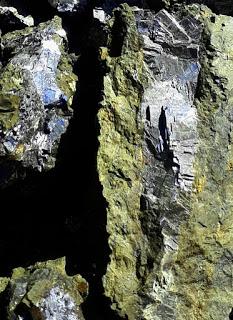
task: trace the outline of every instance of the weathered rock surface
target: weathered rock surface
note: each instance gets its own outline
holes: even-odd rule
[[[59,12],[65,12],[70,13],[75,12],[79,10],[84,9],[88,2],[88,0],[48,0],[52,7],[56,8],[58,11]]]
[[[41,171],[54,167],[56,159],[56,152],[62,135],[67,129],[72,113],[70,108],[76,88],[76,77],[72,71],[72,65],[68,55],[65,51],[66,34],[62,27],[60,18],[56,17],[53,20],[42,24],[34,28],[29,28],[5,34],[1,39],[2,47],[2,65],[0,79],[0,154],[2,159],[8,159],[20,161],[24,167],[31,168]]]
[[[150,75],[149,85],[145,89],[141,109],[141,114],[145,132],[145,141],[143,151],[146,161],[142,178],[144,189],[141,199],[141,208],[143,215],[141,219],[145,235],[149,241],[150,253],[153,265],[145,283],[145,292],[149,299],[153,299],[155,303],[148,303],[143,312],[144,319],[164,319],[175,318],[176,301],[177,297],[173,293],[169,294],[170,289],[173,285],[173,274],[169,265],[174,258],[179,247],[179,228],[181,223],[186,220],[188,212],[188,205],[181,196],[189,197],[189,193],[192,189],[195,175],[194,164],[198,136],[197,127],[197,111],[193,104],[200,67],[199,62],[199,50],[200,38],[202,29],[199,22],[188,15],[181,19],[163,10],[154,16],[149,12],[137,13],[138,29],[143,36],[144,44],[145,60],[148,66]]]
[[[104,283],[106,294],[112,299],[113,307],[130,319],[228,319],[232,306],[231,280],[232,276],[229,268],[232,263],[231,251],[233,246],[231,234],[232,208],[231,194],[233,185],[231,159],[231,89],[232,83],[231,62],[232,39],[229,31],[233,21],[231,17],[217,16],[204,6],[194,5],[171,14],[163,10],[156,14],[144,10],[134,9],[141,41],[134,26],[134,20],[127,5],[116,11],[111,27],[111,43],[109,52],[102,48],[101,53],[106,58],[109,71],[104,80],[104,99],[99,113],[100,133],[99,139],[98,168],[104,196],[108,204],[108,221],[109,243],[112,253]],[[145,52],[142,56],[140,42]],[[198,98],[194,100],[196,89]],[[201,66],[201,75],[198,81]]]
[[[232,160],[232,141],[231,137],[232,127],[232,51],[233,41],[230,33],[233,23],[232,17],[214,15],[208,8],[194,6],[189,9],[204,25],[203,43],[205,48],[202,54],[201,64],[202,66],[197,98],[195,102],[198,114],[198,132],[199,136],[198,151],[195,161],[195,184],[196,192],[192,195],[189,220],[180,227],[179,249],[174,269],[177,291],[182,293],[177,309],[177,318],[192,317],[199,319],[229,319],[232,306],[232,251],[233,245],[231,228],[233,211],[232,194],[233,180],[231,164]]]
[[[85,65],[91,58],[90,69],[98,61],[95,72],[91,72],[101,83],[89,82],[82,67],[77,67],[83,80],[80,96],[85,103],[83,93],[92,95],[93,89],[95,98],[86,100],[92,102],[102,96],[98,111],[99,146],[97,158],[97,168],[107,206],[107,231],[109,235],[110,260],[103,281],[105,295],[110,298],[113,308],[122,317],[131,320],[215,320],[232,318],[232,280],[233,240],[232,236],[233,204],[232,198],[233,188],[233,113],[232,109],[233,79],[233,18],[218,13],[233,14],[231,1],[197,1],[207,4],[214,12],[202,4],[186,5],[194,1],[160,1],[152,6],[152,1],[128,0],[128,4],[147,8],[142,9],[124,4],[112,11],[122,0],[95,2],[100,7],[93,9],[93,21],[84,21],[87,36],[80,31],[82,48],[76,48],[76,30],[72,30],[72,46],[77,52],[86,55]],[[73,73],[71,60],[67,52],[66,34],[62,26],[62,22],[69,32],[90,14],[76,14],[93,8],[94,2],[73,0],[45,0],[62,15],[63,21],[58,17],[32,28],[21,29],[30,22],[10,7],[0,7],[0,14],[2,26],[0,68],[0,184],[5,185],[11,177],[1,165],[18,163],[23,167],[43,171],[54,167],[61,137],[66,131],[73,114],[71,106],[76,89],[77,78]],[[64,319],[73,320],[84,319],[80,307],[82,296],[87,294],[87,283],[78,276],[69,277],[65,272],[64,259],[54,262],[40,263],[26,269],[19,268],[14,270],[12,277],[0,279],[0,315],[4,314],[6,319]],[[79,215],[65,218],[74,223],[71,240],[82,227]],[[95,111],[83,112],[83,129],[87,135],[90,112],[94,118]],[[163,4],[167,8],[156,12],[149,10],[147,6],[158,9]],[[81,220],[85,221],[94,214],[89,213]],[[90,278],[104,274],[98,270]],[[90,45],[83,45],[83,39],[90,41]],[[98,269],[94,262],[90,270]],[[101,231],[104,224],[101,216]],[[82,118],[72,125],[82,122]],[[86,103],[85,108],[91,107]]]
[[[105,62],[109,71],[104,79],[104,96],[98,116],[100,128],[98,159],[98,168],[100,181],[103,186],[103,193],[108,203],[107,216],[108,221],[107,230],[109,234],[109,245],[112,251],[111,260],[104,278],[105,294],[114,302],[113,307],[121,311],[121,315],[135,315],[138,311],[139,296],[137,294],[140,284],[137,274],[139,266],[145,264],[145,245],[139,217],[140,211],[139,196],[142,190],[140,175],[143,167],[143,162],[140,129],[140,123],[138,119],[142,94],[144,78],[143,51],[138,37],[134,15],[127,5],[122,5],[120,9],[116,10],[113,19],[108,22],[111,32],[109,49],[103,47],[100,51],[100,59]]]
[[[193,102],[200,66],[198,61],[201,30],[200,23],[189,17],[179,20],[164,10],[155,15],[146,11],[141,10],[136,12],[137,16],[139,33],[143,36],[144,46],[144,52],[145,60],[150,70],[150,78],[149,85],[145,90],[141,109],[145,130],[145,139],[147,144],[145,147],[145,157],[148,159],[154,158],[163,162],[165,169],[173,171],[175,184],[181,188],[187,190],[191,188],[194,177],[193,165],[197,135],[197,117],[196,110],[193,106]],[[169,179],[165,171],[164,176],[159,169],[154,175],[154,168],[155,164],[153,160],[148,166],[145,182],[149,191],[158,179],[164,180]],[[152,172],[153,178],[149,177]]]
[[[88,284],[79,274],[71,277],[67,276],[65,269],[65,259],[63,258],[57,260],[38,263],[26,269],[22,268],[14,269],[10,279],[2,278],[0,282],[2,284],[1,295],[5,297],[5,305],[0,306],[2,316],[4,314],[6,320],[14,319],[23,320],[29,319],[38,320],[50,320],[54,319],[59,320],[65,319],[70,320],[84,320],[80,306],[88,293]]]
[[[162,0],[162,1],[167,8],[172,7],[178,4],[184,4],[188,5],[193,3],[205,5],[212,9],[215,13],[220,14],[232,15],[233,11],[232,2],[231,0],[183,0]]]

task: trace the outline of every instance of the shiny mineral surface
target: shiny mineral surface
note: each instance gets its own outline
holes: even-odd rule
[[[0,78],[1,94],[1,98],[0,102],[2,111],[0,116],[1,132],[0,150],[1,156],[6,156],[14,158],[22,162],[25,167],[29,167],[41,171],[51,168],[55,165],[56,158],[53,154],[57,148],[62,134],[66,131],[72,114],[69,104],[71,100],[70,87],[75,88],[76,77],[68,68],[58,80],[59,70],[59,64],[62,65],[65,53],[63,47],[66,37],[66,33],[62,28],[61,21],[57,16],[50,22],[41,24],[37,27],[5,34],[2,38],[3,52],[10,51],[12,56],[2,70]],[[67,81],[65,73],[70,77]],[[60,85],[63,80],[63,86]]]

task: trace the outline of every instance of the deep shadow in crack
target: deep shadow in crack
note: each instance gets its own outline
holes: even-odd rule
[[[77,94],[74,100],[74,117],[68,132],[63,139],[58,157],[58,168],[60,167],[63,176],[62,180],[68,188],[67,193],[73,200],[73,210],[66,214],[66,237],[69,243],[67,250],[67,273],[71,275],[78,273],[85,277],[90,286],[90,292],[88,298],[82,307],[85,319],[101,320],[108,319],[115,320],[120,319],[110,308],[110,301],[104,297],[102,278],[106,272],[106,268],[109,261],[110,250],[108,244],[108,235],[106,229],[107,220],[106,204],[102,194],[102,188],[99,181],[97,170],[98,137],[99,129],[97,120],[98,104],[102,100],[103,78],[105,70],[98,60],[98,50],[97,45],[99,41],[105,41],[105,35],[97,31],[98,26],[91,18],[88,14],[85,18],[86,24],[85,28],[86,32],[80,35],[80,44],[77,48],[77,42],[70,37],[69,42],[73,51],[82,53],[78,61],[76,72],[79,78],[77,86]],[[64,26],[66,30],[82,30],[85,24],[84,20],[79,26],[80,20],[64,20]],[[70,183],[71,177],[74,183]]]
[[[25,267],[40,261],[57,258],[63,256],[67,256],[67,273],[71,275],[79,272],[90,284],[90,293],[86,301],[83,305],[83,312],[86,320],[109,320],[120,319],[110,308],[110,302],[103,295],[102,277],[105,273],[109,258],[110,250],[108,246],[108,235],[106,229],[106,204],[103,197],[96,166],[98,145],[98,126],[96,116],[103,86],[103,72],[97,58],[97,52],[95,47],[90,47],[85,38],[88,33],[88,22],[77,22],[73,19],[66,28],[74,28],[79,31],[74,36],[82,40],[77,50],[74,38],[72,49],[81,53],[81,58],[77,61],[76,72],[78,76],[77,93],[73,102],[74,116],[66,134],[62,138],[57,158],[56,168],[46,173],[38,173],[28,170],[26,178],[10,185],[0,191],[2,213],[0,231],[0,276],[8,276],[12,269],[19,266]]]

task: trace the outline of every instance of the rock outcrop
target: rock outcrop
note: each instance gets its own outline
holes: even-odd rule
[[[45,0],[50,15],[58,14],[53,19],[34,26],[31,18],[24,17],[22,11],[11,8],[10,0],[0,7],[0,26],[2,30],[0,48],[0,188],[18,179],[14,168],[16,164],[27,175],[36,174],[35,180],[43,172],[56,168],[43,182],[55,177],[51,186],[55,186],[57,172],[68,184],[72,169],[66,170],[61,166],[80,165],[82,173],[73,176],[78,188],[71,192],[77,199],[74,213],[63,213],[60,222],[68,225],[62,229],[68,238],[67,244],[80,242],[82,258],[91,260],[66,268],[73,274],[83,272],[99,291],[93,298],[103,299],[103,291],[108,300],[99,305],[105,306],[110,300],[113,313],[106,314],[103,310],[103,320],[108,320],[117,313],[119,318],[133,320],[210,320],[233,319],[232,267],[233,257],[232,223],[233,219],[233,69],[232,4],[230,0],[183,1],[169,0],[154,1],[130,0],[123,4],[121,0],[103,1],[73,0]],[[87,282],[80,276],[68,276],[65,270],[65,259],[37,263],[32,267],[14,269],[11,277],[0,278],[0,317],[11,320],[48,320],[53,319],[84,320],[81,305],[88,292]],[[105,223],[110,253],[107,267],[108,250],[97,258],[90,259],[91,252],[85,253],[85,247],[78,232],[88,237],[104,234],[98,242],[101,246],[106,242]],[[63,142],[69,146],[59,151],[67,158],[57,169],[56,162],[62,135],[66,133],[72,119],[72,126]],[[85,148],[79,151],[78,139],[86,139],[89,161],[85,167]],[[67,249],[65,244],[61,251],[69,252],[73,264],[77,247]],[[75,94],[80,101],[74,118],[72,105]],[[74,59],[76,73],[80,74],[80,83],[77,88],[77,77],[72,70]],[[81,204],[79,191],[80,183],[85,196]],[[14,199],[14,187],[8,193],[9,199]],[[87,179],[85,173],[90,162],[92,167]],[[62,202],[66,204],[70,195],[68,190]],[[93,206],[81,205],[89,201],[95,202]],[[94,136],[98,142],[85,137],[89,134]],[[77,148],[77,153],[70,152],[69,148]],[[93,178],[89,185],[82,181]],[[56,224],[56,218],[51,217],[52,224]],[[90,249],[93,242],[86,240]],[[55,191],[55,200],[61,181]],[[70,50],[66,33],[71,43]],[[99,225],[92,227],[99,219]],[[30,188],[30,178],[26,187]],[[92,98],[84,99],[87,94]]]
[[[115,303],[113,308],[121,308],[121,315],[137,313],[138,298],[137,294],[140,284],[137,274],[137,267],[145,263],[145,245],[139,217],[140,213],[140,203],[139,199],[142,188],[140,174],[143,168],[143,160],[141,138],[142,129],[139,119],[140,107],[143,91],[143,84],[146,80],[144,74],[143,51],[137,31],[134,15],[127,5],[123,5],[114,12],[114,18],[109,21],[111,31],[110,40],[110,48],[100,48],[100,59],[105,62],[109,71],[104,78],[104,96],[98,116],[100,128],[98,159],[98,168],[100,181],[103,186],[103,194],[108,204],[107,213],[107,230],[109,234],[109,245],[112,251],[111,258],[104,281],[106,293]]]
[[[100,146],[98,158],[100,180],[103,186],[103,192],[108,204],[108,219],[109,245],[112,250],[111,259],[104,281],[106,293],[112,300],[114,308],[119,309],[120,314],[127,315],[129,319],[227,319],[231,311],[231,301],[232,297],[230,289],[231,273],[223,270],[230,270],[232,245],[229,222],[233,211],[230,197],[232,185],[231,162],[231,70],[230,65],[232,41],[229,35],[232,22],[231,17],[217,16],[204,6],[193,5],[179,10],[171,14],[164,10],[156,14],[149,11],[134,9],[138,32],[134,29],[134,36],[132,30],[135,22],[127,6],[122,6],[120,10],[115,11],[115,19],[112,24],[110,54],[106,58],[109,71],[105,78],[104,87],[104,101],[99,112],[100,134]],[[141,54],[142,47],[136,46],[137,58],[135,54],[135,38],[143,47],[144,55]],[[137,99],[132,101],[135,93],[137,87]],[[131,114],[132,104],[136,110]],[[101,52],[108,52],[102,48]]]

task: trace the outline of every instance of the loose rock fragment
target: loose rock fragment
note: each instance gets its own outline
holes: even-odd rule
[[[83,300],[88,295],[88,284],[79,274],[71,277],[67,276],[65,270],[65,258],[55,260],[36,264],[26,269],[20,268],[14,269],[11,277],[8,281],[8,285],[3,293],[7,302],[7,306],[4,306],[6,310],[6,320],[14,319],[25,320],[29,318],[35,320],[64,320],[84,320],[80,305],[82,304]]]
[[[62,28],[60,18],[56,17],[51,21],[41,24],[37,27],[8,33],[2,37],[2,42],[4,62],[0,77],[0,131],[1,135],[0,146],[0,156],[9,159],[14,159],[21,162],[25,168],[33,168],[39,171],[46,170],[54,167],[56,159],[56,153],[62,134],[66,132],[72,113],[71,107],[73,97],[76,89],[76,77],[72,71],[72,64],[67,53],[64,50],[64,44],[66,40],[66,36],[65,32]]]

